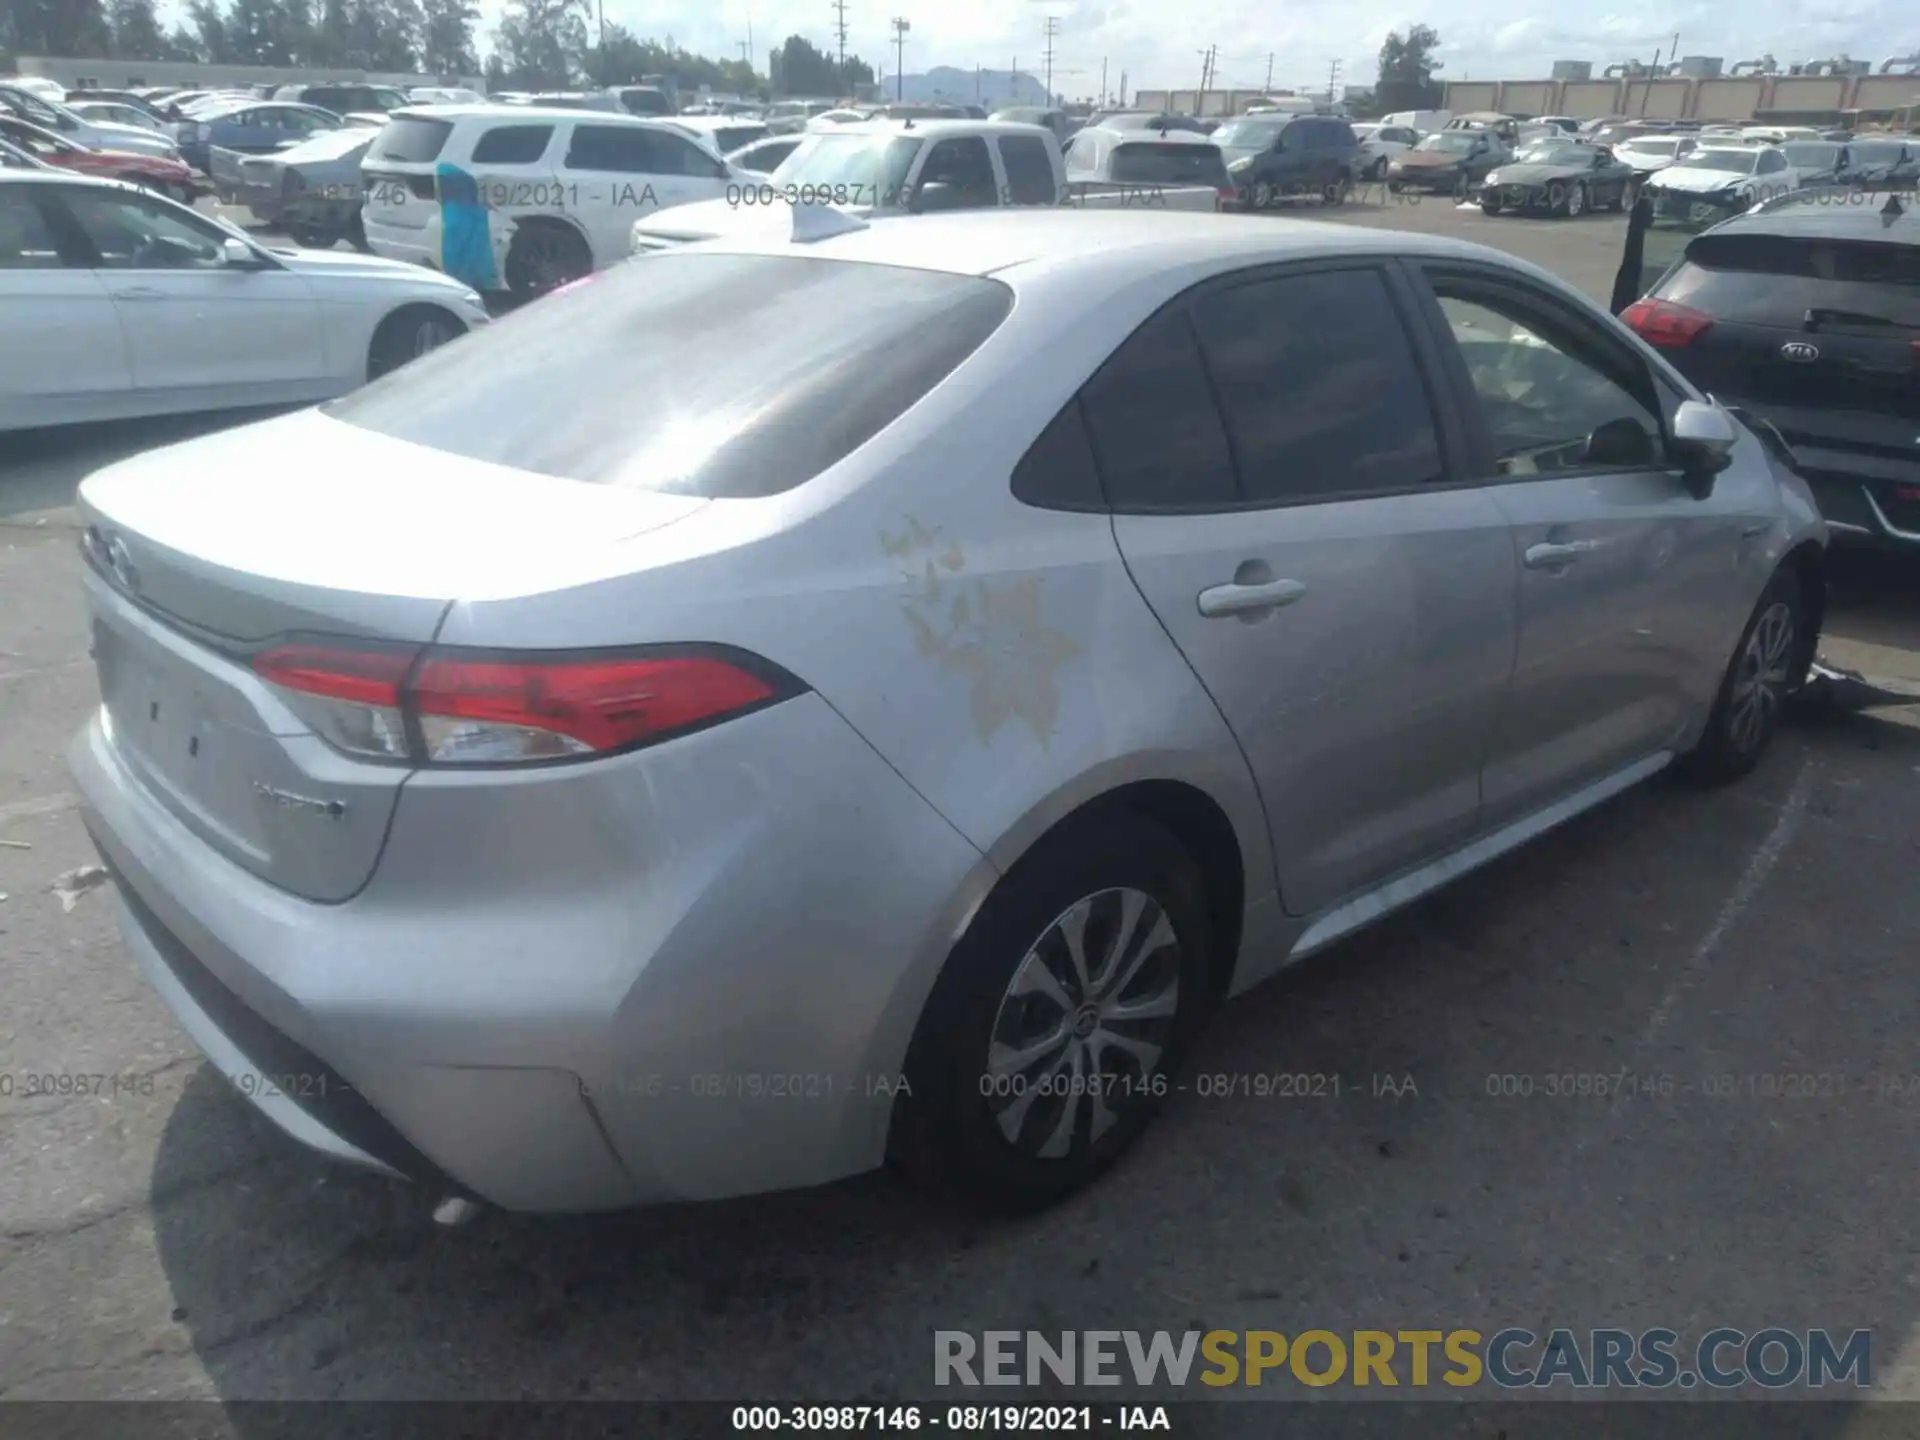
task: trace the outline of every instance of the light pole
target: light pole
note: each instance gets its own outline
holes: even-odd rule
[[[910,23],[906,18],[894,17],[890,23],[895,35],[896,53],[896,103],[903,101],[903,57],[905,36],[910,29]]]

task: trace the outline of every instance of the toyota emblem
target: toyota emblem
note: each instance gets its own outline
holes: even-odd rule
[[[1780,347],[1780,356],[1789,361],[1799,363],[1809,363],[1818,359],[1820,354],[1819,348],[1811,343],[1800,341],[1788,341]]]

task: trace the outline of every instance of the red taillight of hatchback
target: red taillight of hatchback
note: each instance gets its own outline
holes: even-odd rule
[[[750,712],[798,693],[805,687],[777,667],[728,647],[676,646],[617,653],[544,652],[519,654],[443,647],[417,648],[301,639],[274,646],[253,657],[252,665],[329,744],[359,757],[420,765],[511,765],[586,759],[630,750]]]
[[[1686,348],[1715,323],[1712,317],[1689,307],[1665,300],[1648,298],[1637,301],[1622,312],[1621,319],[1649,344],[1657,348]]]

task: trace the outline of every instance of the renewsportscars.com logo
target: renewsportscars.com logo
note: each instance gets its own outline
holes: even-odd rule
[[[1649,1389],[1825,1387],[1832,1384],[1871,1385],[1871,1330],[1853,1329],[1837,1341],[1837,1331],[1716,1327],[1686,1345],[1674,1329],[1554,1329],[1543,1337],[1522,1328],[1501,1329],[1488,1337],[1473,1329],[1308,1330],[1289,1335],[1275,1331],[1030,1331],[935,1331],[934,1383],[943,1386],[1156,1385],[1225,1387],[1275,1385],[1469,1388],[1489,1384],[1502,1389]]]

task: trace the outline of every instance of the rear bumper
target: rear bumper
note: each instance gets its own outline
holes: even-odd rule
[[[187,831],[120,760],[109,726],[96,714],[69,753],[89,830],[122,891],[120,924],[131,954],[203,1052],[263,1114],[295,1139],[329,1156],[520,1211],[580,1211],[789,1188],[826,1182],[879,1164],[906,1044],[940,962],[991,879],[991,868],[817,696],[808,695],[702,733],[564,774],[415,775],[402,795],[380,865],[364,891],[340,905],[309,902],[238,868]]]

